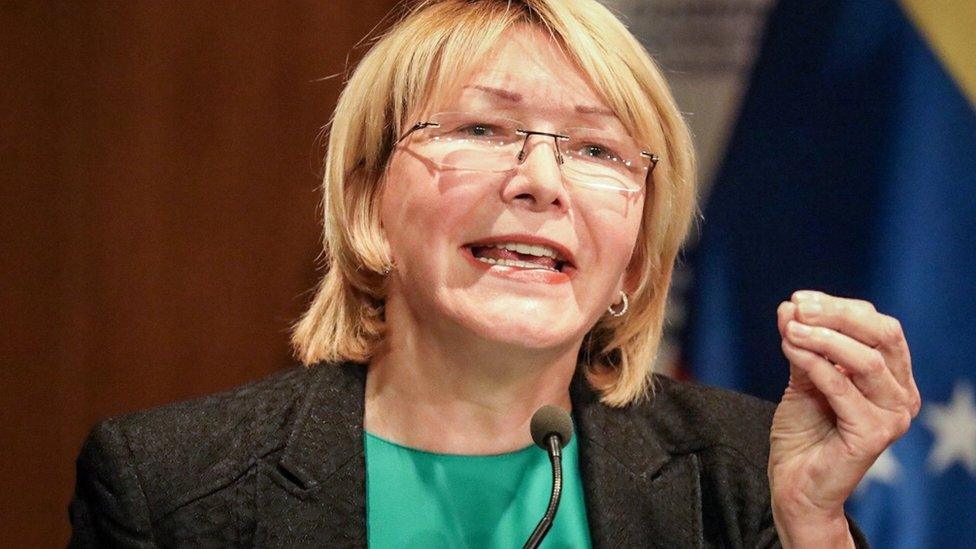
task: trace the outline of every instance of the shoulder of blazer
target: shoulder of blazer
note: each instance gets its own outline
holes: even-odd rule
[[[231,484],[260,460],[284,448],[307,396],[328,372],[330,365],[320,365],[310,368],[298,365],[245,385],[213,395],[112,418],[106,422],[119,432],[131,456],[133,467],[147,498],[151,514],[156,519],[187,503]]]
[[[598,396],[578,375],[574,380],[573,406],[580,443],[580,465],[594,546],[608,547],[633,546],[702,546],[707,539],[733,546],[757,546],[757,541],[776,537],[769,512],[766,469],[773,404],[743,395],[654,375],[652,394],[647,398],[618,409],[600,404]]]
[[[639,405],[651,428],[657,435],[662,445],[670,454],[685,454],[717,449],[723,449],[738,455],[764,472],[768,461],[770,428],[776,404],[758,398],[724,389],[679,381],[659,375],[654,375],[654,392],[648,401]]]

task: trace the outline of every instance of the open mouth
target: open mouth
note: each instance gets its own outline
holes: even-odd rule
[[[558,251],[552,247],[544,245],[512,242],[495,242],[491,243],[470,244],[465,246],[476,260],[489,265],[500,265],[519,269],[538,270],[568,274],[575,270],[571,262]]]

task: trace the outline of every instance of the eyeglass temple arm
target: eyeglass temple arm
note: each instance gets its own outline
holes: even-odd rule
[[[397,139],[394,144],[398,144],[414,132],[418,130],[423,129],[429,127],[439,127],[438,123],[431,122],[420,122],[415,124]]]
[[[652,173],[659,162],[660,158],[658,155],[650,153],[646,151],[641,151],[640,155],[650,160],[650,167],[645,177],[645,187],[649,186],[649,181]]]

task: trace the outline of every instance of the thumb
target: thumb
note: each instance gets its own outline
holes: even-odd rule
[[[798,313],[797,305],[791,301],[782,301],[777,310],[777,326],[783,342],[787,341],[786,333],[787,325],[790,320],[798,320]],[[790,361],[790,385],[796,388],[809,386],[811,382],[807,373]]]

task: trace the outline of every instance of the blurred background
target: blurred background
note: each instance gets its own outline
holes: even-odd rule
[[[74,483],[74,459],[87,432],[97,419],[226,389],[289,366],[288,328],[304,308],[316,279],[320,237],[318,186],[326,125],[348,68],[367,50],[369,31],[381,30],[393,0],[147,2],[0,2],[0,219],[3,268],[0,280],[0,398],[4,457],[0,466],[0,546],[62,546],[68,538],[67,505]],[[910,432],[878,460],[850,502],[850,509],[876,547],[976,547],[976,362],[976,0],[605,0],[661,63],[693,128],[701,160],[702,221],[682,257],[669,307],[668,339],[656,367],[661,371],[778,400],[788,374],[775,325],[775,307],[795,289],[810,288],[867,299],[904,322],[925,404]]]

